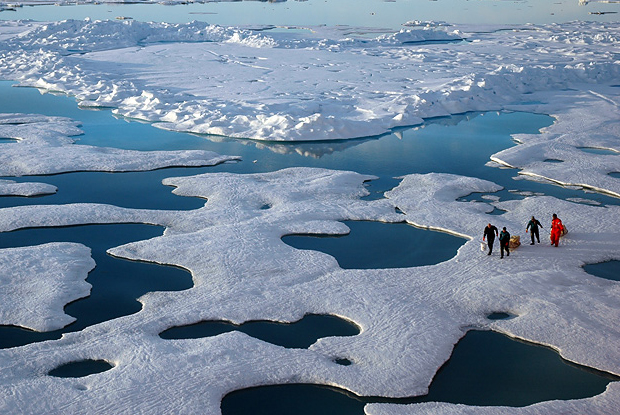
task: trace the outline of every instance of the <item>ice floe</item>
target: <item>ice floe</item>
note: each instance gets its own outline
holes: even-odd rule
[[[0,176],[44,175],[75,171],[105,171],[109,172],[150,170],[174,166],[204,166],[213,165],[239,158],[232,156],[223,156],[210,151],[191,150],[185,151],[135,151],[75,144],[73,136],[81,134],[77,123],[66,118],[19,114],[0,114],[0,137],[13,138],[16,142],[0,143]],[[51,186],[28,184],[19,185],[5,181],[0,181],[0,191],[6,189],[3,194],[15,194],[28,195],[54,192]]]
[[[232,390],[264,384],[307,382],[339,386],[362,395],[407,396],[424,394],[437,370],[450,356],[453,346],[471,328],[490,329],[551,347],[569,360],[620,376],[620,284],[585,274],[583,264],[620,259],[617,242],[620,213],[618,206],[592,206],[529,193],[522,201],[486,197],[483,202],[457,201],[472,192],[494,193],[502,188],[487,180],[442,174],[409,175],[383,199],[365,202],[363,182],[375,178],[361,173],[299,168],[249,175],[218,173],[164,180],[180,196],[205,198],[205,206],[192,211],[137,210],[97,204],[42,205],[0,209],[0,230],[101,223],[145,223],[166,226],[164,235],[110,249],[111,256],[179,266],[191,270],[194,286],[182,292],[151,292],[141,297],[142,311],[63,335],[62,339],[0,350],[0,412],[46,413],[161,412],[173,407],[180,413],[219,413],[220,398]],[[557,122],[539,135],[516,135],[519,145],[493,155],[495,164],[520,168],[523,176],[620,195],[618,179],[608,174],[620,171],[620,156],[583,153],[581,147],[618,149],[618,23],[579,23],[507,26],[490,29],[413,21],[403,32],[367,39],[327,29],[303,36],[198,23],[173,24],[114,21],[68,21],[52,23],[0,22],[0,76],[27,85],[74,95],[80,106],[113,107],[117,114],[151,121],[161,128],[266,140],[332,140],[382,134],[396,127],[419,124],[425,118],[472,111],[521,110],[552,114]],[[75,120],[35,115],[5,114],[0,119],[0,137],[17,141],[0,143],[0,175],[13,176],[83,170],[126,171],[177,165],[211,165],[235,158],[202,151],[140,152],[78,145],[74,137],[81,133]],[[468,239],[452,260],[424,267],[374,270],[340,269],[334,258],[320,252],[295,250],[279,238],[292,233],[346,235],[345,220],[406,221],[415,226],[454,234]],[[17,258],[20,278],[2,279],[4,293],[1,322],[44,331],[70,323],[60,306],[88,293],[83,276],[93,265],[85,247],[73,243],[1,250],[2,271],[7,276]],[[214,319],[239,323],[258,319],[290,322],[312,313],[337,315],[355,322],[362,329],[358,336],[322,338],[307,349],[284,349],[236,332],[203,339],[163,340],[157,335],[170,327]],[[483,255],[478,248],[484,224],[490,221],[518,235],[533,214],[547,227],[550,214],[557,213],[571,230],[558,247],[523,245],[505,259]],[[371,405],[368,413],[510,412],[535,413],[573,411],[608,414],[618,403],[619,385],[613,382],[605,393],[585,400],[547,402],[525,408],[474,408],[447,404]],[[80,360],[106,360],[114,368],[76,380],[46,375],[57,366]],[[21,285],[26,276],[58,288],[50,291]],[[489,321],[489,312],[509,312],[515,318]],[[0,187],[8,195],[14,183],[2,181]],[[346,359],[353,364],[342,367],[334,359]],[[499,216],[488,216],[496,208],[506,212]]]
[[[24,227],[66,225],[69,217],[83,223],[126,222],[156,223],[168,227],[162,236],[110,249],[112,256],[178,265],[191,271],[195,287],[181,292],[152,292],[140,298],[143,308],[139,313],[98,324],[55,340],[0,351],[2,411],[18,408],[28,412],[84,411],[141,412],[157,408],[182,407],[182,412],[218,413],[220,398],[232,390],[261,384],[303,382],[337,385],[362,395],[405,396],[425,393],[437,369],[449,358],[452,348],[470,327],[489,329],[556,348],[566,359],[619,375],[618,331],[620,284],[590,276],[583,271],[582,264],[620,258],[616,245],[619,208],[590,206],[538,195],[515,201],[461,202],[456,200],[469,193],[498,191],[498,185],[479,179],[440,174],[406,176],[400,186],[386,194],[387,199],[364,201],[359,198],[367,193],[362,184],[373,176],[319,169],[293,168],[270,173],[248,175],[216,173],[167,180],[177,194],[208,199],[204,207],[193,211],[147,211],[100,205],[35,206],[0,210],[3,231]],[[279,239],[289,233],[346,234],[342,220],[378,220],[392,222],[403,221],[468,237],[454,259],[439,264],[414,268],[370,270],[343,270],[330,255],[293,249]],[[239,323],[251,320],[295,321],[310,313],[338,315],[354,322],[362,329],[358,336],[322,338],[308,349],[287,349],[262,342],[238,332],[202,339],[164,340],[157,335],[170,327],[208,320],[224,320]],[[493,205],[507,211],[492,221],[518,235],[532,213],[543,220],[555,211],[572,230],[557,249],[547,244],[522,246],[504,260],[479,253],[478,242]],[[86,359],[110,361],[114,369],[72,381],[44,375],[64,363]],[[595,412],[616,396],[616,386],[611,384],[607,392],[588,400],[546,403],[544,408],[568,408],[581,404]],[[488,313],[500,310],[516,316],[510,320],[488,320]],[[342,357],[354,363],[346,367],[333,362]],[[52,395],[47,400],[25,399],[24,396]],[[405,215],[393,212],[397,206]]]
[[[422,118],[476,110],[498,109],[524,100],[521,94],[540,90],[549,91],[577,78],[588,81],[579,65],[593,63],[599,78],[613,79],[618,72],[608,51],[612,46],[617,28],[574,25],[568,29],[584,34],[572,40],[563,27],[515,27],[509,36],[504,32],[461,34],[457,27],[427,23],[418,27],[409,27],[396,34],[379,36],[375,40],[336,37],[338,32],[317,29],[317,35],[294,37],[236,28],[227,28],[203,23],[175,24],[84,20],[52,23],[7,40],[4,74],[25,84],[74,94],[82,105],[112,105],[122,115],[162,122],[162,127],[181,130],[267,140],[309,140],[349,138],[380,134],[394,127],[420,123]],[[465,38],[469,41],[451,47],[408,44],[413,40],[418,42]],[[572,52],[576,41],[581,49],[589,46],[588,60],[580,60]],[[489,67],[483,57],[494,55],[497,63]],[[595,36],[606,31],[612,33],[600,39]],[[515,48],[528,50],[528,54],[516,53]]]
[[[147,120],[167,129],[270,141],[330,140],[379,135],[398,127],[420,124],[426,118],[475,111],[498,110],[521,110],[554,115],[558,122],[541,136],[517,137],[522,144],[493,156],[494,161],[521,169],[525,176],[620,194],[618,180],[607,173],[620,171],[619,158],[595,156],[575,158],[565,152],[575,146],[617,148],[613,137],[618,137],[618,104],[620,69],[617,58],[620,30],[618,23],[575,22],[562,24],[530,25],[460,26],[434,22],[411,22],[398,33],[368,38],[352,32],[323,27],[312,28],[314,32],[284,34],[258,28],[226,27],[199,22],[181,24],[85,20],[47,23],[1,22],[0,33],[6,40],[1,47],[0,75],[27,85],[73,95],[81,106],[112,107],[118,115]],[[553,164],[544,160],[564,161]]]
[[[55,186],[43,183],[20,183],[10,180],[0,180],[0,195],[11,196],[33,196],[51,194],[55,193],[57,189]]]
[[[67,303],[89,295],[91,286],[85,280],[89,271],[96,265],[90,255],[90,249],[80,244],[68,243],[52,243],[36,246],[17,248],[0,249],[0,285],[3,291],[0,306],[0,324],[20,326],[38,331],[48,331],[60,328],[76,320],[63,312],[63,308]]]

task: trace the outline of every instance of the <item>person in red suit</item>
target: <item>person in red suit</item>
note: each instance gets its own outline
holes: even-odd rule
[[[551,225],[551,232],[550,234],[551,244],[556,246],[557,248],[558,246],[559,240],[563,230],[563,226],[562,222],[557,216],[554,212]]]

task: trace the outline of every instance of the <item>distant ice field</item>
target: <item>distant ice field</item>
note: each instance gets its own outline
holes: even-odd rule
[[[130,18],[143,21],[166,21],[172,23],[182,23],[198,20],[224,25],[248,25],[263,24],[287,27],[293,25],[341,25],[398,30],[405,20],[439,20],[454,23],[483,24],[528,23],[559,23],[577,20],[587,20],[599,22],[618,20],[618,4],[607,1],[560,0],[551,2],[543,0],[528,0],[512,1],[494,0],[482,1],[448,0],[429,1],[423,0],[399,0],[393,1],[371,0],[288,0],[272,2],[247,0],[243,1],[206,1],[184,2],[177,0],[140,2],[136,4],[113,1],[81,0],[77,2],[71,1],[26,0],[0,3],[6,11],[0,13],[0,19],[9,20],[25,19],[44,20],[82,19],[89,17],[96,19]],[[184,3],[177,7],[170,7],[176,3]]]
[[[228,2],[167,6],[157,4],[54,6],[2,3],[0,31],[0,137],[0,237],[16,241],[0,248],[0,325],[44,333],[0,350],[0,413],[169,413],[220,413],[222,399],[234,391],[262,385],[297,384],[329,385],[365,397],[409,398],[423,396],[467,333],[491,331],[544,346],[568,361],[605,374],[602,385],[571,400],[532,399],[524,407],[474,406],[487,400],[465,402],[371,401],[363,409],[370,414],[516,413],[521,414],[574,413],[614,414],[620,401],[620,284],[587,272],[586,265],[619,261],[620,189],[620,24],[612,17],[617,3],[587,2],[370,2],[312,2]],[[309,245],[300,250],[285,243],[287,234],[344,239],[359,221],[414,227],[425,236],[437,233],[460,242],[448,256],[420,266],[372,267],[340,266],[337,258]],[[293,323],[308,315],[332,315],[355,326],[357,334],[322,336],[307,348],[287,348],[235,330],[211,336],[162,338],[164,331],[210,320],[238,327],[253,321]],[[124,281],[120,261],[139,269],[144,262],[181,268],[185,283],[142,286],[126,299],[130,311],[121,311],[112,289],[100,304],[94,298],[106,281],[95,276],[111,272]],[[481,251],[482,229],[490,222],[521,237],[521,245],[504,258]],[[550,214],[557,213],[569,230],[557,247],[549,245]],[[541,244],[530,245],[524,228],[532,215],[542,221]],[[55,376],[64,367],[98,365],[104,368],[74,377]],[[143,227],[153,225],[143,237],[115,233],[115,228]],[[116,242],[110,247],[89,234],[102,226]],[[89,303],[108,310],[87,312],[87,320],[69,312]],[[431,236],[423,244],[447,248]]]

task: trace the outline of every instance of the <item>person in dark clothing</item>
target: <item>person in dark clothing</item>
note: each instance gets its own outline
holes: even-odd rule
[[[483,235],[483,242],[486,239],[488,247],[489,247],[489,251],[487,255],[491,255],[494,241],[495,238],[498,234],[498,229],[490,223],[485,227]]]
[[[539,232],[539,227],[542,228],[544,227],[542,225],[533,215],[531,219],[528,223],[526,227],[526,232],[527,234],[529,228],[530,230],[531,241],[530,245],[534,245],[535,243],[535,237],[539,244],[540,243]]]
[[[506,252],[506,256],[509,256],[509,250],[510,234],[506,229],[504,226],[502,231],[499,235],[500,249],[500,254],[501,252],[500,258],[503,258],[504,254],[504,250]]]

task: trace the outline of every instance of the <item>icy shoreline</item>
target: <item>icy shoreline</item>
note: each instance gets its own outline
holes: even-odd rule
[[[199,22],[179,24],[107,21],[71,20],[58,23],[0,22],[0,33],[8,33],[0,61],[0,75],[26,85],[73,95],[80,106],[112,107],[117,115],[151,121],[157,127],[179,131],[276,141],[336,140],[384,134],[394,128],[423,123],[423,119],[472,111],[517,110],[553,115],[557,122],[540,136],[518,138],[523,144],[494,156],[494,161],[521,169],[525,176],[540,177],[566,185],[584,186],[618,196],[620,192],[618,181],[607,174],[620,171],[614,157],[573,157],[575,147],[607,148],[620,153],[614,138],[620,136],[618,112],[620,65],[615,57],[619,51],[620,23],[576,22],[560,25],[521,25],[485,27],[458,26],[429,22],[414,22],[400,32],[369,39],[350,37],[333,28],[313,28],[314,34],[282,33],[211,25]],[[457,40],[457,43],[432,43],[438,40]],[[545,159],[563,161],[553,165]]]
[[[359,173],[305,168],[293,168],[262,174],[215,173],[164,180],[178,195],[206,199],[204,207],[191,211],[140,210],[93,204],[0,208],[0,231],[93,223],[145,223],[165,226],[165,235],[109,249],[111,256],[175,265],[190,270],[195,286],[182,292],[152,292],[141,297],[142,311],[67,334],[60,339],[0,351],[0,412],[7,413],[152,413],[174,408],[180,413],[219,413],[220,398],[232,390],[264,384],[307,382],[338,386],[362,395],[405,396],[424,394],[438,368],[449,358],[454,344],[471,328],[493,330],[553,348],[568,360],[620,376],[620,284],[585,274],[582,265],[620,258],[617,245],[620,207],[590,206],[540,195],[509,201],[462,202],[457,199],[473,192],[494,193],[501,187],[483,179],[441,174],[409,175],[383,199],[365,202],[363,182],[375,177]],[[69,21],[56,23],[0,22],[0,76],[28,85],[73,95],[81,106],[112,106],[119,115],[150,120],[168,129],[270,140],[320,140],[366,136],[421,122],[425,118],[471,111],[520,110],[552,114],[557,122],[539,134],[514,136],[521,144],[493,155],[493,162],[518,168],[523,175],[620,194],[619,180],[608,174],[620,171],[620,156],[587,154],[579,148],[601,148],[620,153],[618,24],[523,25],[490,30],[429,23],[376,39],[342,39],[326,28],[304,37],[194,23],[183,25],[130,22]],[[34,115],[4,114],[0,137],[17,141],[0,144],[2,175],[45,174],[75,169],[114,170],[148,169],[170,164],[215,163],[231,159],[208,152],[133,152],[76,145],[71,137],[79,133],[75,121]],[[320,252],[295,250],[281,241],[283,235],[295,233],[346,234],[343,220],[405,221],[420,227],[453,233],[469,239],[453,259],[433,266],[380,270],[342,270],[333,258]],[[22,283],[9,278],[15,257],[26,255],[33,262],[19,261],[21,275],[36,274],[37,280],[72,281],[69,292],[37,286],[32,293],[2,297],[2,322],[45,330],[71,322],[58,306],[85,294],[84,275],[92,264],[87,247],[67,243],[65,256],[44,246],[2,251],[0,273],[9,288]],[[294,321],[309,313],[334,314],[356,322],[363,331],[357,336],[323,338],[307,349],[285,349],[236,333],[191,340],[163,340],[157,335],[168,328],[209,319],[241,323],[250,320]],[[493,208],[507,211],[492,220],[518,235],[533,214],[547,227],[550,213],[557,212],[571,230],[558,247],[524,245],[503,261],[480,253],[478,240]],[[618,407],[618,382],[593,399],[546,402],[524,408],[479,408],[448,404],[370,405],[369,413],[481,412],[492,413],[538,413],[574,410],[605,414]],[[99,374],[71,379],[46,376],[56,366],[83,359],[106,360],[115,368]],[[52,188],[14,189],[15,183],[1,181],[4,194],[50,192]],[[493,311],[510,312],[516,318],[491,321],[485,317]],[[36,266],[45,259],[56,273],[49,277]],[[40,295],[47,301],[43,316],[27,312],[40,306]],[[335,364],[337,357],[352,361],[350,367]]]
[[[140,412],[152,408],[178,407],[183,400],[183,412],[219,413],[219,399],[232,390],[265,383],[307,382],[337,385],[362,395],[405,396],[424,393],[438,367],[450,356],[452,347],[469,327],[490,329],[555,348],[568,360],[620,375],[617,323],[620,313],[618,283],[591,277],[582,270],[582,264],[620,258],[614,229],[620,215],[618,207],[594,207],[542,196],[503,202],[456,202],[457,198],[472,191],[494,192],[498,186],[482,180],[442,174],[410,175],[382,201],[364,201],[357,199],[366,193],[361,182],[370,178],[354,173],[298,168],[256,175],[210,174],[169,180],[178,194],[208,198],[206,207],[185,213],[126,209],[97,205],[35,206],[2,210],[0,227],[3,231],[32,226],[59,226],[71,223],[151,222],[168,227],[163,236],[110,249],[112,255],[180,266],[193,272],[194,288],[183,292],[152,292],[140,298],[144,308],[139,313],[92,326],[57,340],[0,351],[2,409],[54,413],[58,410]],[[471,237],[452,260],[437,265],[414,268],[378,270],[341,270],[330,256],[316,252],[296,250],[280,242],[280,236],[291,233],[346,233],[339,220],[401,221],[404,216],[393,212],[397,205],[408,222]],[[278,348],[239,333],[194,340],[165,341],[156,336],[167,328],[208,319],[238,322],[253,320],[295,321],[308,313],[330,313],[348,318],[363,328],[360,336],[323,338],[307,350]],[[498,224],[516,230],[531,213],[543,219],[549,211],[557,211],[572,230],[559,247],[523,245],[502,263],[479,252],[478,228],[494,205],[507,211]],[[83,359],[104,359],[116,366],[112,370],[84,378],[62,379],[45,376],[46,372],[63,363]],[[22,400],[24,388],[37,395],[56,390],[47,400]],[[508,320],[487,320],[491,311],[506,311],[518,317]],[[616,388],[611,385],[609,391],[590,400],[613,399]],[[356,363],[343,368],[332,360],[344,357]],[[544,408],[564,408],[564,402],[546,402]],[[260,208],[267,200],[273,206],[266,210]],[[188,399],[188,394],[204,397],[199,400]],[[231,372],[231,365],[245,369]]]

